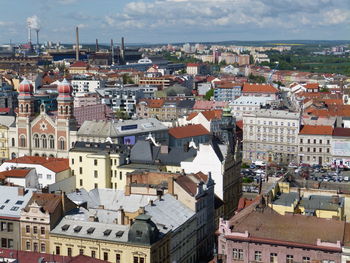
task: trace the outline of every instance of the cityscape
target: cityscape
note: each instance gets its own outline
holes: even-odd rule
[[[4,11],[0,25],[0,262],[17,263],[350,263],[350,41],[349,37],[350,9],[347,0],[266,1],[262,0],[230,1],[186,0],[133,1],[29,0],[16,3],[5,0],[0,5]]]

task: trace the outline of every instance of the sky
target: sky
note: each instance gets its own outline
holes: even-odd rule
[[[67,43],[73,43],[75,39],[75,26],[79,26],[81,43],[94,43],[97,37],[101,43],[108,43],[112,37],[117,44],[120,40],[121,36],[125,37],[127,43],[165,43],[188,42],[209,42],[233,40],[350,40],[350,0],[133,0],[129,1],[125,0],[0,0],[0,43],[23,43],[27,41],[27,22],[34,28],[40,28],[40,40]]]

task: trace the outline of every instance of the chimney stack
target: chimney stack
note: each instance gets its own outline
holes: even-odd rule
[[[122,37],[121,40],[121,51],[120,49],[121,54],[120,55],[122,64],[124,64],[125,60],[125,50],[124,37]]]
[[[18,187],[18,196],[24,196],[25,195],[25,191],[24,187]]]
[[[112,61],[112,65],[114,65],[114,48],[113,39],[111,39],[111,51]]]
[[[37,42],[37,46],[39,47],[39,29],[36,29],[36,36],[37,40],[36,38]]]
[[[79,29],[80,28],[76,27],[76,61],[79,61]]]
[[[99,48],[98,39],[96,39],[96,47],[95,48],[97,53],[99,50]]]
[[[31,43],[31,29],[29,25],[28,26],[28,42]]]

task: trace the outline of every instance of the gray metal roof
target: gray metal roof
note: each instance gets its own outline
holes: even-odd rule
[[[195,215],[195,212],[190,209],[171,195],[166,193],[161,200],[157,200],[153,202],[153,205],[150,204],[145,207],[146,214],[150,215],[152,221],[156,223],[158,228],[160,232],[166,232],[170,229],[174,231],[188,220]]]
[[[130,135],[142,133],[149,133],[157,131],[168,130],[168,128],[158,120],[154,118],[150,118],[146,119],[133,120],[113,121],[85,121],[80,128],[77,133],[78,136],[92,136],[97,137],[112,138]]]
[[[16,120],[14,116],[6,115],[4,116],[0,116],[0,125],[5,125],[3,126],[11,127],[14,123],[15,125],[15,120]]]
[[[19,218],[21,213],[21,210],[26,207],[27,204],[32,196],[34,190],[30,189],[26,189],[24,194],[23,196],[18,194],[19,190],[19,187],[1,186],[0,187],[0,217],[10,217]]]
[[[307,198],[303,198],[300,203],[300,206],[304,207],[307,210],[316,210],[321,209],[319,210],[337,211],[339,208],[344,206],[344,198],[340,197],[339,198],[339,202],[335,203],[336,202],[332,202],[334,198],[330,196],[312,195]]]
[[[277,198],[279,199],[274,200],[273,203],[275,205],[291,206],[294,202],[299,200],[299,194],[296,192],[292,192],[288,193],[283,193]]]

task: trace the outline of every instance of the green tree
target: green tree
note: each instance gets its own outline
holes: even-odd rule
[[[214,89],[210,89],[205,95],[204,97],[206,100],[210,100],[212,96],[213,98],[214,94]]]
[[[130,117],[128,113],[124,111],[120,110],[116,110],[115,112],[115,116],[117,119],[121,119],[126,120],[130,119]]]

